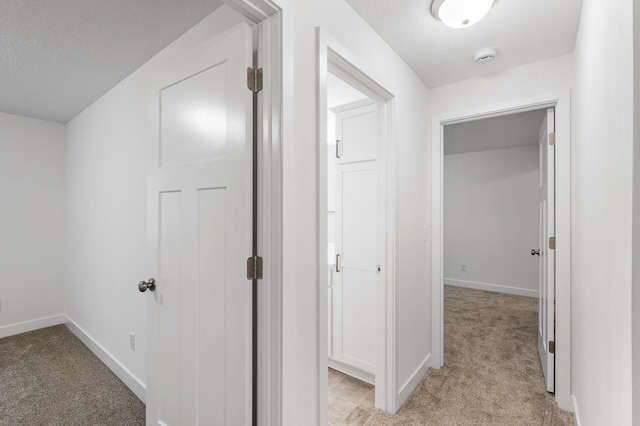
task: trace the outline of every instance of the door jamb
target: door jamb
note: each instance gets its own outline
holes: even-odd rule
[[[356,61],[347,54],[348,50],[343,48],[319,27],[317,31],[318,49],[318,111],[317,151],[318,159],[318,211],[327,211],[327,75],[330,71],[344,79],[367,95],[379,105],[382,113],[379,163],[380,181],[380,204],[378,209],[384,219],[383,243],[381,248],[383,253],[383,277],[379,281],[378,293],[377,356],[375,382],[376,389],[382,389],[382,392],[375,392],[376,406],[386,411],[394,413],[397,409],[395,378],[395,199],[395,148],[393,126],[394,96],[381,86],[355,65]],[[322,248],[327,246],[327,215],[320,214],[318,220],[317,239],[319,246],[317,263],[318,277],[318,310],[319,342],[318,373],[320,418],[318,424],[326,424],[327,408],[327,348],[328,344],[327,317],[327,250]]]
[[[570,392],[571,370],[571,273],[570,269],[571,249],[571,188],[570,184],[571,172],[571,125],[570,90],[523,99],[517,99],[497,104],[480,106],[464,111],[434,116],[432,120],[432,154],[431,158],[432,176],[432,338],[433,355],[431,367],[441,368],[444,362],[443,321],[443,235],[442,227],[443,213],[443,127],[448,124],[458,123],[551,107],[556,108],[556,239],[559,243],[556,249],[556,298],[557,310],[556,341],[556,388],[555,399],[561,409],[572,411],[572,402]]]
[[[283,370],[282,366],[283,348],[282,326],[283,322],[282,253],[282,111],[282,67],[281,36],[282,21],[279,13],[261,24],[259,39],[257,66],[264,69],[264,89],[259,95],[262,99],[258,106],[259,181],[258,252],[264,259],[264,276],[258,287],[258,422],[261,425],[276,425],[283,424]]]
[[[282,9],[272,0],[222,0],[227,5],[258,26],[257,66],[264,69],[264,88],[258,95],[258,180],[258,252],[264,259],[264,274],[258,288],[258,425],[283,425],[283,346],[282,237],[282,175],[283,71],[283,24]]]

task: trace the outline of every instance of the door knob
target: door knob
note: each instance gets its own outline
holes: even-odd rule
[[[533,249],[531,251],[531,256],[536,255],[540,256],[540,249],[537,250]]]
[[[138,285],[138,288],[140,292],[145,292],[148,288],[151,292],[155,290],[156,286],[155,280],[153,278],[149,278],[148,281],[140,281]]]

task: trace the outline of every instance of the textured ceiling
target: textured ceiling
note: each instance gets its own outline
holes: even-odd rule
[[[482,75],[498,72],[516,66],[573,52],[582,4],[582,0],[499,0],[483,20],[471,27],[460,29],[452,29],[445,26],[430,14],[431,0],[346,0],[409,65],[429,88],[435,87]],[[474,56],[478,49],[489,47],[497,49],[497,59],[490,63],[478,64],[474,63]]]
[[[0,111],[65,123],[127,76],[163,48],[221,5],[221,0],[0,0]],[[581,0],[500,0],[485,19],[473,27],[458,30],[448,29],[429,14],[430,0],[346,0],[403,58],[430,88],[484,74],[494,73],[518,65],[572,52],[581,8]],[[488,46],[497,48],[499,58],[489,64],[477,65],[472,61],[475,50]]]
[[[219,0],[1,0],[0,8],[0,111],[65,123],[165,47],[221,5]]]
[[[445,155],[509,148],[528,145],[538,145],[538,134],[547,110],[532,111],[485,119],[444,126],[444,151]]]

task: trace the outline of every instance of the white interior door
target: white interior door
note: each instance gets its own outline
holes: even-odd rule
[[[338,143],[336,171],[336,263],[332,293],[333,336],[332,357],[335,361],[369,374],[369,381],[375,376],[377,343],[377,294],[380,233],[381,229],[378,216],[378,190],[379,186],[377,164],[379,141],[377,104],[371,104],[336,113],[336,127]]]
[[[251,134],[252,95],[246,86],[246,68],[252,64],[252,30],[243,22],[183,56],[173,67],[159,71],[163,76],[150,100],[151,112],[153,156],[148,185],[149,236],[156,289],[148,297],[149,352],[148,356],[147,425],[249,425],[251,420],[251,282],[246,279],[246,260],[251,254],[252,209],[251,200],[252,145]]]
[[[555,140],[555,136],[550,136],[555,132],[554,117],[554,108],[549,108],[542,124],[539,135],[540,183],[540,247],[538,253],[540,257],[538,348],[547,389],[550,393],[555,391],[555,256],[554,244],[555,240],[555,145],[550,145],[550,139]],[[549,241],[553,237],[553,244]]]

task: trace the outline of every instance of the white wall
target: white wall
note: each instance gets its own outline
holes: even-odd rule
[[[146,305],[148,294],[141,294],[137,288],[138,281],[149,278],[147,235],[147,170],[149,153],[148,138],[148,106],[150,90],[161,69],[169,67],[182,51],[210,39],[214,34],[239,22],[238,15],[225,6],[205,19],[127,78],[68,123],[67,132],[67,218],[69,262],[68,266],[67,311],[69,318],[108,353],[112,359],[127,371],[140,388],[144,388],[146,373]],[[129,350],[129,332],[136,334],[136,351]]]
[[[573,166],[572,183],[572,391],[582,425],[628,425],[632,423],[631,346],[631,271],[633,140],[633,0],[607,2],[584,0],[575,53],[577,89],[575,95],[575,127],[572,162]]]
[[[530,254],[532,248],[539,249],[539,162],[537,144],[521,147],[448,155],[444,155],[444,203],[443,207],[444,275],[445,284],[537,297],[538,293],[539,258]],[[463,262],[466,266],[466,271],[460,271]]]
[[[424,260],[429,259],[421,228],[430,221],[425,211],[428,181],[425,168],[428,128],[425,118],[426,89],[414,73],[343,0],[296,0],[277,2],[285,5],[284,22],[285,83],[284,162],[284,293],[285,313],[284,407],[285,425],[317,424],[321,418],[319,384],[326,372],[318,372],[320,354],[318,323],[318,279],[318,262],[317,228],[320,213],[316,194],[318,170],[317,153],[318,116],[316,30],[318,26],[342,45],[340,53],[354,60],[356,66],[395,95],[395,116],[398,172],[396,212],[397,232],[396,248],[397,268],[396,280],[397,292],[396,307],[398,314],[395,362],[398,389],[402,387],[431,352],[430,290],[427,277],[429,266]]]
[[[569,54],[509,69],[502,72],[435,88],[429,91],[433,115],[447,114],[463,112],[470,108],[500,103],[507,101],[563,91],[574,87],[574,66],[573,55]]]
[[[0,337],[27,331],[63,322],[64,302],[64,146],[65,131],[64,125],[0,112],[0,194],[2,201],[0,212]]]

